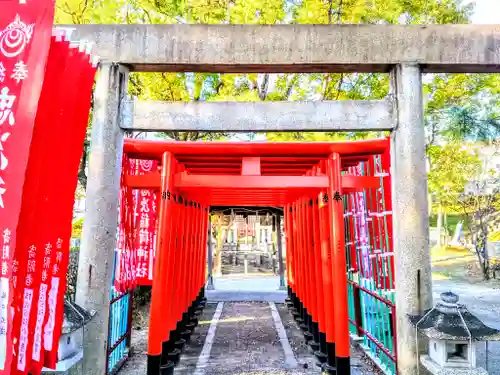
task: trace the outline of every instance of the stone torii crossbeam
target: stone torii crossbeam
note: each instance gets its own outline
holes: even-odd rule
[[[407,318],[407,314],[415,314],[432,306],[432,286],[429,247],[429,234],[422,84],[421,73],[500,73],[500,26],[448,25],[222,25],[65,25],[75,29],[73,37],[95,42],[94,52],[103,58],[95,91],[91,153],[89,163],[86,214],[78,275],[77,302],[89,310],[95,309],[98,314],[88,327],[84,358],[85,374],[102,375],[105,371],[109,301],[107,289],[111,282],[117,218],[122,145],[124,131],[286,131],[366,131],[391,130],[397,329],[398,373],[404,375],[416,375],[418,366],[415,343],[415,332]],[[386,72],[391,74],[391,94],[385,101],[294,103],[144,103],[125,100],[129,71],[164,72],[275,73],[300,72]]]

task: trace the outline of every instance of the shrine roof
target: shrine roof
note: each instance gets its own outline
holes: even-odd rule
[[[441,293],[441,299],[432,310],[428,310],[424,315],[414,315],[409,317],[411,323],[418,328],[419,331],[428,337],[440,340],[467,341],[500,341],[500,331],[485,325],[462,304],[458,304],[458,296],[452,292]]]
[[[342,156],[364,156],[383,153],[387,148],[389,140],[385,138],[368,140],[335,142],[214,142],[198,141],[194,142],[164,141],[155,141],[131,139],[125,139],[124,150],[130,157],[144,159],[161,159],[162,154],[166,151],[170,151],[177,157],[199,156],[203,157],[212,156],[235,157],[249,157],[253,156],[268,157],[284,157],[288,156],[324,158],[333,153],[338,153]]]

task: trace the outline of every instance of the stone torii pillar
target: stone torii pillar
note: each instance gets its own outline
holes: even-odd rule
[[[396,102],[397,124],[391,135],[391,152],[393,231],[395,266],[396,308],[396,323],[398,370],[398,375],[416,375],[419,362],[417,354],[415,329],[408,320],[408,314],[420,314],[427,309],[432,308],[432,281],[429,245],[429,231],[427,183],[427,177],[425,157],[425,143],[423,102],[421,70],[418,64],[402,64],[395,67],[391,75],[391,90]]]
[[[91,145],[88,169],[88,181],[86,195],[86,208],[79,262],[76,292],[76,303],[90,311],[95,311],[96,315],[85,327],[83,370],[84,375],[102,375],[106,373],[106,362],[108,342],[108,325],[110,302],[110,288],[112,280],[118,218],[118,208],[124,133],[120,127],[120,102],[126,93],[128,80],[128,71],[122,66],[107,62],[100,65],[94,95]]]

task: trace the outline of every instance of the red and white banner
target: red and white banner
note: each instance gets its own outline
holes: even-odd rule
[[[158,191],[147,189],[133,190],[125,186],[124,182],[125,174],[134,175],[142,175],[158,171],[158,161],[129,159],[124,155],[123,165],[129,168],[122,168],[122,185],[120,195],[120,220],[118,229],[117,256],[114,285],[116,290],[123,293],[133,289],[138,285],[152,285],[153,275],[153,268],[156,234]]]
[[[13,294],[13,285],[12,274],[14,250],[17,246],[17,238],[16,229],[18,225],[21,208],[21,202],[29,151],[39,96],[41,91],[49,48],[55,7],[54,0],[3,0],[0,15],[0,246],[2,250],[0,288],[0,374],[10,374],[12,358],[12,327],[13,311],[11,307]]]
[[[137,285],[152,285],[153,275],[153,264],[154,260],[157,211],[157,199],[158,191],[150,189],[141,189],[135,191],[134,198],[134,212],[136,233],[135,238],[136,258],[137,264],[136,271]],[[158,171],[158,162],[149,160],[132,160],[131,163],[134,170],[134,175],[142,175]]]
[[[136,284],[136,254],[134,240],[134,202],[132,189],[125,184],[125,179],[127,174],[133,174],[133,169],[130,160],[126,154],[123,154],[121,184],[119,200],[119,213],[118,238],[116,252],[116,264],[114,280],[114,287],[119,293],[124,293],[135,288]]]
[[[72,45],[61,36],[52,38],[45,77],[37,111],[22,194],[22,203],[17,233],[18,239],[14,255],[13,279],[14,297],[12,301],[13,315],[11,340],[12,350],[11,374],[39,374],[44,366],[53,368],[57,360],[58,342],[63,321],[63,302],[69,254],[69,243],[78,169],[82,153],[88,118],[93,80],[96,68],[90,61],[90,55],[80,44]]]
[[[53,154],[52,164],[61,166],[59,170],[55,169],[52,176],[53,186],[51,190],[51,201],[45,228],[41,231],[42,236],[38,238],[38,247],[45,249],[40,255],[39,263],[44,265],[39,270],[38,277],[41,283],[37,309],[32,316],[33,325],[32,356],[31,374],[37,374],[41,371],[43,363],[47,367],[54,368],[57,361],[57,350],[63,322],[64,302],[64,296],[66,288],[66,277],[69,261],[70,240],[72,229],[72,223],[75,192],[78,182],[78,172],[81,159],[91,103],[92,87],[96,70],[96,64],[91,63],[89,54],[81,47],[75,46],[69,50],[69,69],[66,78],[60,76],[59,80],[70,86],[63,108],[61,136],[64,142],[56,148],[57,152]],[[57,176],[62,176],[64,181],[63,185],[58,181]]]

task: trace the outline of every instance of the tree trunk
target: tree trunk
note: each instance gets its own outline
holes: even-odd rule
[[[437,227],[437,243],[439,247],[442,245],[441,235],[442,231],[441,232],[442,226],[442,207],[440,203],[438,208]]]
[[[448,230],[448,226],[447,215],[446,210],[443,210],[443,219],[444,235],[444,239],[443,243],[445,247],[448,246],[449,235]]]

